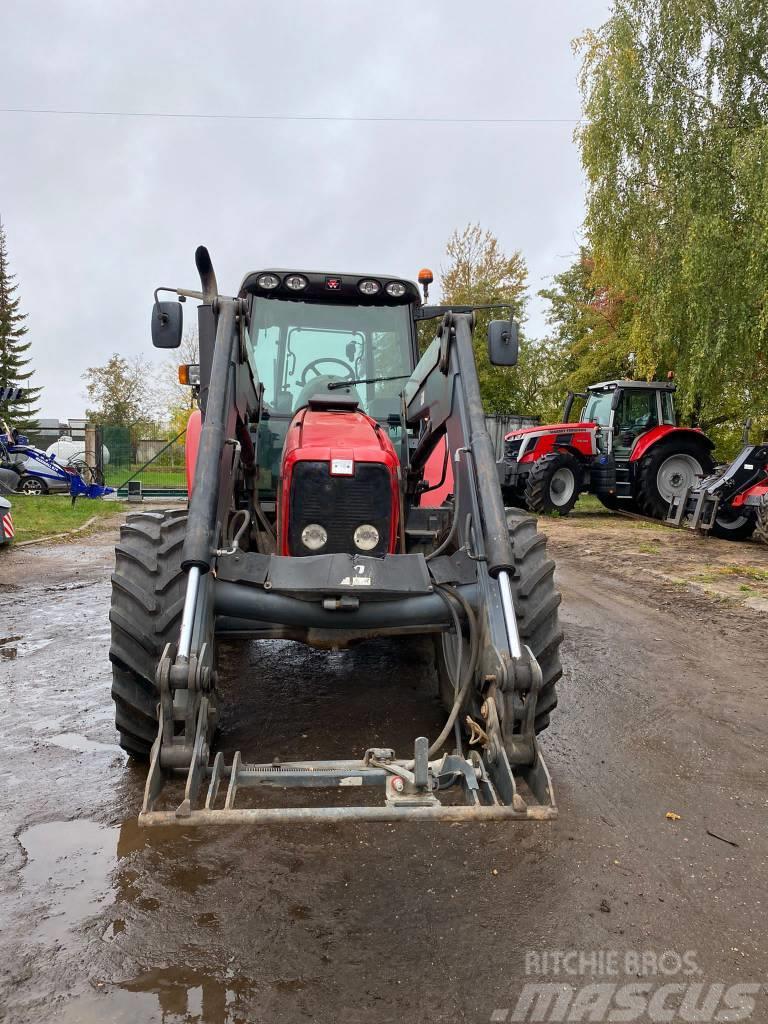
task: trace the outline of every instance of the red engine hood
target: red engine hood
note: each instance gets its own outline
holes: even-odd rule
[[[295,416],[287,433],[283,451],[283,462],[292,461],[301,451],[301,457],[322,461],[334,459],[352,459],[356,461],[385,462],[397,457],[388,435],[378,423],[360,411],[340,410],[319,410],[304,407]]]
[[[597,430],[597,424],[590,422],[580,422],[576,423],[566,423],[542,425],[512,431],[505,435],[505,440],[519,438],[529,435],[537,435],[554,432],[559,433],[572,432],[578,430]]]
[[[354,555],[352,529],[361,523],[349,520],[362,516],[362,522],[386,521],[388,528],[384,550],[391,553],[398,550],[400,493],[398,456],[385,428],[363,413],[353,409],[328,409],[306,408],[297,413],[289,427],[284,445],[278,506],[278,547],[283,555],[308,554],[300,549],[290,550],[292,483],[301,463],[325,463],[327,468],[321,476],[315,494],[329,502],[317,521],[334,523],[338,534],[333,542],[337,549]],[[389,493],[383,497],[374,487],[368,493],[372,496],[377,493],[376,504],[368,509],[366,492],[361,492],[359,482],[371,464],[379,464],[389,477]],[[308,503],[299,499],[293,513],[299,515]],[[344,547],[339,548],[338,530],[345,534]],[[344,494],[354,495],[349,505],[344,505]],[[337,502],[338,515],[333,508]]]

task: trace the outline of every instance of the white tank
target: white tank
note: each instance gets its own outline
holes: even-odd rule
[[[80,462],[89,463],[93,461],[93,452],[87,460],[84,441],[75,441],[69,436],[63,436],[46,449],[46,454],[53,457],[63,466]],[[102,444],[103,465],[108,465],[110,460],[110,453],[106,446]]]

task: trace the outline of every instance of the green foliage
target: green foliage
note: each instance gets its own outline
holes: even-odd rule
[[[616,331],[615,357],[631,358],[636,377],[653,378],[675,369],[683,414],[706,429],[734,434],[747,413],[768,426],[768,69],[768,6],[761,0],[615,0],[610,19],[597,31],[588,33],[576,42],[583,55],[581,79],[585,121],[577,133],[587,180],[587,237],[593,259],[588,287],[627,297]],[[589,358],[613,347],[609,341],[604,349],[590,345]]]
[[[470,224],[461,231],[454,231],[447,244],[446,253],[450,261],[447,269],[441,269],[442,303],[459,305],[510,304],[514,318],[519,321],[524,320],[527,300],[527,266],[520,251],[504,254],[497,238],[478,224]],[[511,314],[509,310],[480,310],[477,314],[474,336],[475,354],[484,405],[488,413],[527,413],[539,403],[546,363],[544,348],[522,337],[519,364],[513,368],[494,367],[489,362],[486,342],[487,326],[491,319],[506,319]]]
[[[24,398],[16,403],[6,403],[0,411],[0,417],[23,431],[34,428],[39,410],[36,404],[42,388],[30,388],[28,383],[34,374],[29,367],[30,361],[28,354],[31,344],[23,340],[28,330],[25,324],[26,314],[20,313],[20,297],[16,294],[19,286],[14,283],[15,275],[10,273],[5,232],[0,221],[0,387],[24,387]]]
[[[152,421],[148,392],[148,382],[154,374],[152,366],[140,356],[131,362],[115,352],[104,366],[88,368],[83,375],[89,400],[94,404],[86,413],[88,420],[100,425],[131,427],[145,424],[149,425]]]

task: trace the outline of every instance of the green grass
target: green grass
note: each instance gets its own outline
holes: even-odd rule
[[[638,551],[642,553],[654,555],[661,553],[661,549],[657,543],[647,543],[643,542],[638,545]]]
[[[141,472],[136,478],[141,481],[144,488],[151,489],[169,487],[176,489],[186,487],[186,472],[184,466],[171,467],[153,466]],[[105,482],[108,486],[119,487],[140,468],[137,464],[129,467],[123,465],[115,467],[106,467]]]
[[[584,493],[579,498],[574,508],[575,513],[610,515],[614,514],[602,504],[602,503],[595,495]]]
[[[67,532],[82,525],[94,516],[103,519],[119,516],[123,511],[122,503],[110,501],[79,499],[73,508],[69,495],[28,496],[14,493],[9,499],[12,505],[12,513],[17,541],[31,540],[54,534]]]

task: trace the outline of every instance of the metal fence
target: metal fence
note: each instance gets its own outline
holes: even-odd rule
[[[504,436],[511,431],[536,426],[540,423],[540,417],[534,416],[495,414],[485,416],[487,430],[494,445],[497,461],[503,457]]]
[[[145,426],[134,428],[104,425],[96,428],[96,449],[100,456],[99,468],[107,485],[116,488],[119,496],[124,496],[139,485],[142,494],[148,496],[185,496],[187,492],[185,464],[184,430],[180,433],[168,428],[149,429]]]

